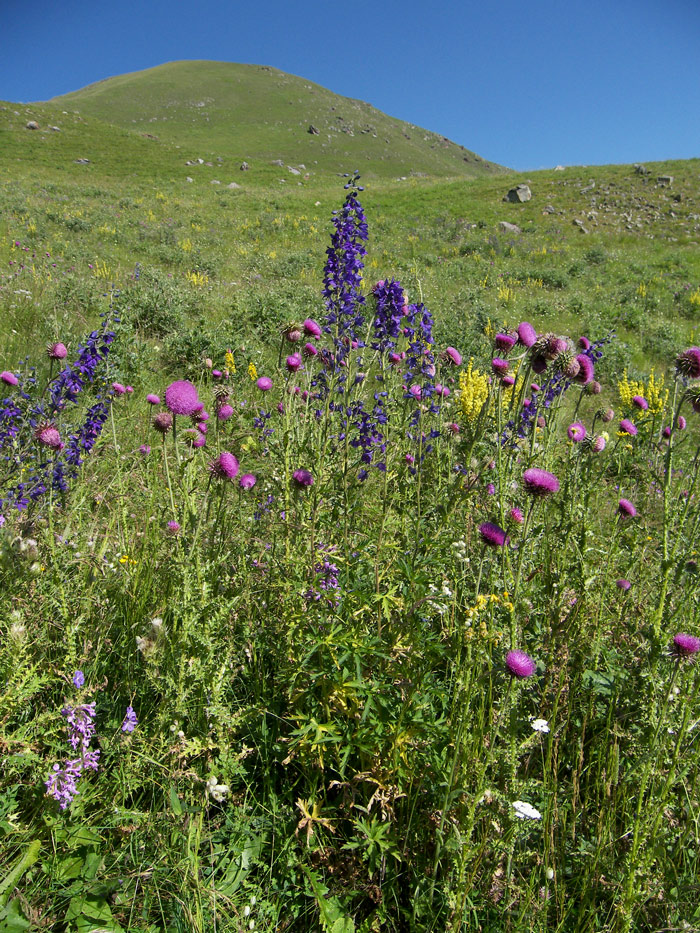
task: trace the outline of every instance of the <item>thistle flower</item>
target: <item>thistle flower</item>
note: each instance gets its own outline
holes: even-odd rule
[[[510,366],[509,361],[497,357],[492,359],[492,364],[491,362],[492,369],[496,374],[501,376],[505,375],[508,370]]]
[[[606,445],[606,438],[601,435],[599,435],[592,439],[591,449],[596,453],[600,453],[605,449]]]
[[[462,362],[462,357],[458,350],[453,347],[449,346],[444,351],[443,359],[448,362],[455,366],[460,366]]]
[[[247,490],[253,488],[258,480],[255,475],[251,473],[247,473],[242,475],[239,479],[239,486],[243,489]]]
[[[296,372],[301,369],[303,365],[301,356],[297,353],[287,356],[286,361],[286,366],[289,372]]]
[[[635,506],[626,498],[620,498],[618,505],[618,513],[623,518],[632,518],[636,517],[637,513]]]
[[[298,469],[293,472],[293,480],[297,487],[302,488],[311,486],[314,482],[314,477],[308,470],[302,469]]]
[[[590,395],[597,395],[601,393],[602,387],[600,383],[594,379],[587,383],[584,388],[585,394]]]
[[[680,414],[677,419],[677,428],[680,430],[685,430],[687,423],[685,417]]]
[[[616,581],[616,586],[620,589],[626,592],[631,588],[631,583],[627,579],[621,578]]]
[[[170,384],[165,391],[165,403],[167,407],[173,414],[180,415],[189,416],[200,410],[199,406],[201,405],[196,388],[192,383],[186,380],[179,380]]]
[[[679,354],[676,360],[676,372],[679,376],[690,379],[696,379],[700,378],[700,347],[691,347]]]
[[[303,352],[304,356],[310,357],[314,357],[318,354],[318,350],[312,343],[308,342],[304,345],[302,352]]]
[[[520,650],[510,650],[506,657],[506,665],[510,673],[518,679],[528,678],[534,674],[536,667],[534,660],[526,653]]]
[[[504,375],[501,380],[502,385],[509,388],[515,385],[515,377],[508,375]]]
[[[218,420],[222,421],[226,421],[233,415],[234,411],[233,407],[228,404],[223,404],[217,411],[217,416]]]
[[[516,507],[512,507],[509,512],[509,518],[513,523],[518,524],[522,524],[524,520],[523,514],[520,508]]]
[[[312,319],[306,319],[303,323],[303,327],[306,334],[313,337],[314,339],[319,340],[322,332],[319,324]]]
[[[578,341],[578,345],[584,350],[589,350],[591,347],[591,343],[589,339],[585,336],[581,336]]]
[[[155,430],[164,435],[172,428],[173,420],[172,414],[169,412],[160,412],[153,418],[153,426]]]
[[[122,384],[118,382],[112,382],[112,389],[115,396],[121,396],[127,393],[126,387]]]
[[[576,443],[583,441],[586,436],[586,427],[580,422],[575,422],[569,425],[567,432],[569,439]]]
[[[594,365],[592,360],[584,353],[577,355],[576,359],[580,366],[579,371],[575,378],[575,381],[581,384],[586,385],[593,380],[594,374]]]
[[[52,360],[64,360],[67,356],[67,347],[62,343],[56,342],[48,345],[47,350],[47,356]]]
[[[679,657],[691,657],[700,652],[700,638],[684,633],[677,633],[673,639],[673,649]]]
[[[273,384],[272,380],[268,377],[263,376],[257,379],[256,384],[257,388],[261,391],[265,392],[271,389]]]
[[[147,395],[146,400],[150,405],[155,406],[160,405],[161,401],[159,396],[151,393]]]
[[[13,386],[17,386],[19,381],[17,377],[12,373],[8,371],[2,371],[0,374],[0,380],[1,380],[8,385]]]
[[[532,347],[535,343],[537,339],[537,333],[534,327],[528,322],[521,322],[517,329],[519,343],[528,348]]]
[[[497,349],[502,352],[507,353],[512,349],[516,341],[516,338],[509,334],[503,333],[497,333],[494,339],[494,344]]]
[[[631,436],[635,436],[638,434],[638,430],[636,426],[628,419],[622,419],[619,426],[620,431]]]
[[[530,468],[523,473],[523,483],[526,491],[535,496],[544,496],[558,492],[560,485],[556,476],[552,473],[539,468]]]
[[[508,546],[510,540],[505,531],[496,524],[491,522],[484,522],[479,527],[479,531],[483,542],[488,545],[494,547],[504,547]]]
[[[304,333],[303,326],[298,324],[289,324],[283,331],[283,336],[289,343],[298,343],[303,337]]]
[[[609,423],[613,420],[615,416],[615,411],[611,408],[601,411],[600,414],[601,420],[605,423]]]
[[[53,423],[44,423],[37,428],[34,434],[35,438],[41,445],[54,450],[58,450],[62,449],[62,443],[59,432]]]
[[[632,396],[632,402],[635,407],[642,411],[646,411],[649,407],[649,403],[644,397],[639,395]]]
[[[208,468],[211,474],[218,478],[232,480],[238,475],[239,469],[239,464],[237,458],[232,454],[228,452],[223,452],[210,463]]]
[[[150,445],[144,444],[139,447],[139,452],[142,456],[146,456],[151,453],[151,449]]]
[[[175,520],[171,520],[167,522],[166,527],[167,532],[172,535],[177,535],[181,528],[180,524]]]

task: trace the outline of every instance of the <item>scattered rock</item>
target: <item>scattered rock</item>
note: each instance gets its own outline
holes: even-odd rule
[[[49,130],[53,132],[61,132],[60,127],[56,126],[49,126]]]
[[[577,219],[573,219],[572,223],[579,228],[580,232],[586,234],[589,232],[581,220]]]
[[[522,203],[530,200],[532,196],[529,186],[525,184],[518,184],[517,186],[509,190],[503,199],[504,201],[514,203]]]
[[[284,161],[282,160],[274,160],[271,164],[275,166],[282,167],[284,166]]]
[[[595,180],[591,179],[590,178],[588,185],[581,189],[581,193],[583,194],[587,193],[595,188]]]
[[[37,122],[32,120],[31,120],[26,123],[25,128],[26,128],[30,130],[38,130],[39,126]]]
[[[657,183],[662,186],[668,187],[672,185],[675,177],[668,175],[662,175],[657,177]]]
[[[158,136],[148,133],[142,133],[141,135],[146,138],[152,139],[154,140],[158,140],[159,138]]]
[[[187,175],[186,180],[188,183],[192,183],[193,182],[193,178]]]
[[[289,172],[294,175],[301,175],[301,172],[297,169],[291,166],[287,166]]]
[[[240,165],[240,170],[243,171],[248,171],[250,168],[249,164],[245,161]]]
[[[677,193],[672,196],[672,200],[675,202],[681,202],[682,200],[682,195],[681,193]]]
[[[543,214],[554,214],[556,213],[555,208],[551,205],[546,205],[543,211]]]
[[[73,161],[77,164],[89,164],[90,160],[82,158]]]
[[[319,135],[319,131],[314,125],[310,125],[308,129],[308,133],[312,135]]]
[[[645,165],[641,164],[635,164],[634,167],[635,173],[639,175],[649,175],[649,169]]]
[[[211,180],[210,184],[215,185],[219,185],[221,184],[220,180]]]
[[[564,171],[564,166],[560,165],[557,165],[554,169],[554,171]]]
[[[504,233],[521,234],[522,232],[521,228],[518,226],[509,222],[501,221],[498,225],[499,230]]]
[[[228,190],[229,189],[240,189],[241,187],[240,185],[234,182],[231,183],[227,185]]]

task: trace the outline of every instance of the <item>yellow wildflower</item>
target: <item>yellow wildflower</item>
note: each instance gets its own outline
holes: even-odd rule
[[[257,370],[253,362],[250,362],[248,366],[248,374],[252,381],[256,380],[258,375]]]
[[[227,349],[225,356],[225,368],[228,374],[231,375],[235,374],[236,370],[234,355],[230,349]]]
[[[473,356],[469,361],[466,371],[461,372],[459,382],[460,388],[459,395],[462,412],[468,423],[473,423],[477,420],[488,397],[489,389],[488,376],[473,368]]]

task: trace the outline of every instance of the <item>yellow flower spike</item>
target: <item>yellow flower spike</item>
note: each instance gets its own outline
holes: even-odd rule
[[[473,368],[473,358],[471,358],[465,371],[460,374],[459,383],[459,398],[464,418],[471,424],[476,422],[488,397],[489,388],[488,376]]]
[[[248,366],[248,374],[252,381],[254,381],[258,378],[257,370],[253,362],[250,362]]]

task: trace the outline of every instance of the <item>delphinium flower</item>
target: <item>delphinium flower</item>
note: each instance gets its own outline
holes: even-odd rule
[[[575,422],[569,425],[567,432],[569,439],[576,443],[583,441],[586,436],[586,430],[584,425],[580,422]]]
[[[357,197],[362,188],[358,183],[359,176],[356,172],[345,186],[348,192],[342,210],[334,212],[333,225],[335,229],[331,237],[331,245],[326,252],[327,258],[324,272],[323,291],[327,312],[323,327],[324,332],[333,335],[335,351],[329,359],[331,365],[336,364],[347,355],[349,344],[353,339],[358,340],[364,324],[363,308],[365,299],[361,292],[363,261],[366,251],[364,244],[368,238],[367,226],[362,207]]]
[[[479,532],[483,542],[492,547],[507,547],[509,543],[510,539],[506,532],[496,524],[491,522],[484,522],[479,527]]]
[[[338,578],[339,567],[329,559],[329,554],[337,548],[319,543],[316,547],[321,553],[322,560],[316,563],[313,568],[315,576],[313,584],[304,594],[304,599],[308,601],[322,601],[331,608],[337,608],[340,602],[340,586]]]
[[[177,380],[169,385],[165,392],[165,403],[168,409],[175,415],[189,416],[200,410],[198,406],[201,404],[199,399],[196,387],[187,380]]]
[[[700,651],[700,638],[684,633],[677,633],[673,639],[673,649],[678,656],[685,658],[692,657]]]
[[[625,498],[620,498],[618,505],[618,513],[621,518],[635,518],[638,512],[632,502]]]
[[[300,488],[310,487],[314,482],[314,477],[307,469],[298,469],[293,472],[292,477],[296,486]]]
[[[531,676],[535,673],[536,667],[534,660],[526,653],[520,650],[510,650],[506,657],[506,665],[510,673],[515,677],[519,679],[527,678]]]
[[[222,452],[210,463],[208,468],[211,474],[221,479],[233,480],[238,475],[239,469],[239,464],[237,458],[232,454],[228,452]]]
[[[130,704],[126,710],[125,716],[120,730],[124,733],[132,733],[138,725],[138,719],[133,708]]]
[[[543,469],[537,468],[529,468],[523,474],[523,483],[527,492],[534,496],[541,497],[549,495],[558,492],[560,486],[559,481],[554,474]]]
[[[400,283],[394,280],[378,282],[372,291],[377,305],[373,318],[372,348],[381,352],[386,352],[394,349],[402,332],[404,313],[404,290]]]

